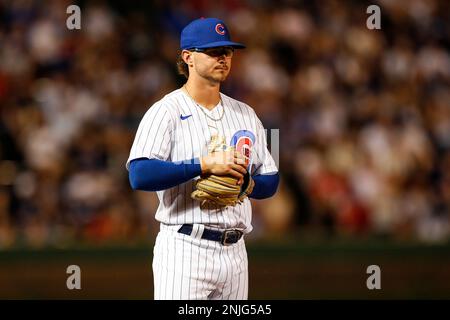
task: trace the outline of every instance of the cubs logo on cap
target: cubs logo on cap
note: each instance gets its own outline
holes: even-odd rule
[[[223,25],[224,24],[218,23],[215,28],[216,32],[221,35],[224,35],[225,33],[225,29]]]
[[[183,50],[196,48],[201,49],[225,46],[230,46],[236,49],[241,49],[246,47],[243,44],[231,41],[231,37],[228,28],[222,20],[215,18],[201,18],[191,22],[182,30],[180,40],[180,48]]]

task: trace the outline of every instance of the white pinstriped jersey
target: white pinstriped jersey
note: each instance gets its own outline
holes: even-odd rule
[[[265,131],[261,122],[252,108],[244,103],[231,98],[221,93],[221,102],[212,111],[198,105],[181,89],[177,89],[154,104],[146,113],[140,123],[130,153],[126,166],[134,159],[145,158],[176,162],[201,157],[207,155],[207,147],[212,135],[216,134],[225,137],[225,141],[229,144],[234,134],[241,130],[251,131],[255,137],[251,155],[252,166],[250,171],[252,175],[274,173],[278,171],[275,163],[267,148]],[[251,204],[247,197],[244,202],[233,207],[229,206],[225,208],[208,207],[204,209],[200,209],[200,202],[192,199],[193,183],[196,178],[171,188],[157,192],[160,202],[155,219],[168,225],[193,224],[202,224],[210,228],[224,229],[231,228],[237,228],[247,233],[252,230],[251,219]],[[205,113],[214,119],[222,119],[214,122]],[[217,128],[217,133],[213,127]]]

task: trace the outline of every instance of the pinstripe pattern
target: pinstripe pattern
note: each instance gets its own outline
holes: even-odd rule
[[[155,242],[153,262],[154,290],[154,298],[160,300],[225,299],[229,300],[238,299],[248,299],[248,263],[244,240],[242,239],[236,244],[229,246],[223,246],[217,242],[206,240],[201,240],[175,232],[175,226],[164,227],[163,224]],[[174,254],[174,250],[184,244],[187,254],[183,256]],[[212,260],[220,263],[214,264],[202,263],[207,260]],[[183,259],[185,266],[189,260],[189,268],[181,268]],[[171,257],[168,264],[167,257]],[[194,259],[197,255],[198,259]]]
[[[160,201],[155,217],[161,224],[161,229],[158,234],[153,252],[154,294],[155,299],[247,299],[248,291],[248,266],[247,255],[243,237],[236,245],[224,246],[217,242],[201,239],[202,227],[220,230],[230,228],[241,229],[245,234],[251,232],[251,202],[247,199],[234,207],[220,208],[209,207],[201,209],[198,202],[193,200],[190,195],[193,190],[193,183],[197,178],[169,189],[156,192]],[[167,95],[147,110],[138,127],[126,166],[127,169],[131,160],[144,157],[170,161],[182,161],[207,155],[207,147],[212,135],[211,126],[215,126],[219,134],[225,137],[227,144],[238,130],[249,130],[254,133],[256,139],[252,152],[252,174],[272,173],[278,171],[274,161],[267,149],[265,132],[261,122],[252,108],[245,104],[222,94],[222,102],[211,111],[206,109],[202,112],[199,108],[182,90],[178,89]],[[190,236],[175,232],[184,223],[194,224],[194,230]],[[225,109],[223,119],[216,122],[208,118],[204,112],[217,119]],[[189,117],[181,121],[180,115]]]

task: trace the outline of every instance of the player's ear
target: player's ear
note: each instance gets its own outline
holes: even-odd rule
[[[192,52],[187,50],[183,50],[181,53],[182,58],[185,63],[189,66],[192,66]]]

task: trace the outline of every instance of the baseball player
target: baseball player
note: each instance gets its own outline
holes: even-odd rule
[[[248,299],[248,264],[244,238],[252,229],[251,221],[252,211],[249,198],[260,199],[271,197],[277,190],[279,179],[277,167],[267,148],[265,132],[261,122],[251,107],[220,92],[220,86],[229,74],[234,51],[246,46],[231,41],[230,34],[224,22],[215,18],[202,18],[193,21],[182,30],[180,43],[179,70],[188,79],[184,86],[168,94],[149,108],[140,123],[126,164],[132,188],[136,190],[156,191],[160,202],[155,219],[160,222],[160,230],[157,236],[153,252],[154,298],[183,300],[192,299]]]

